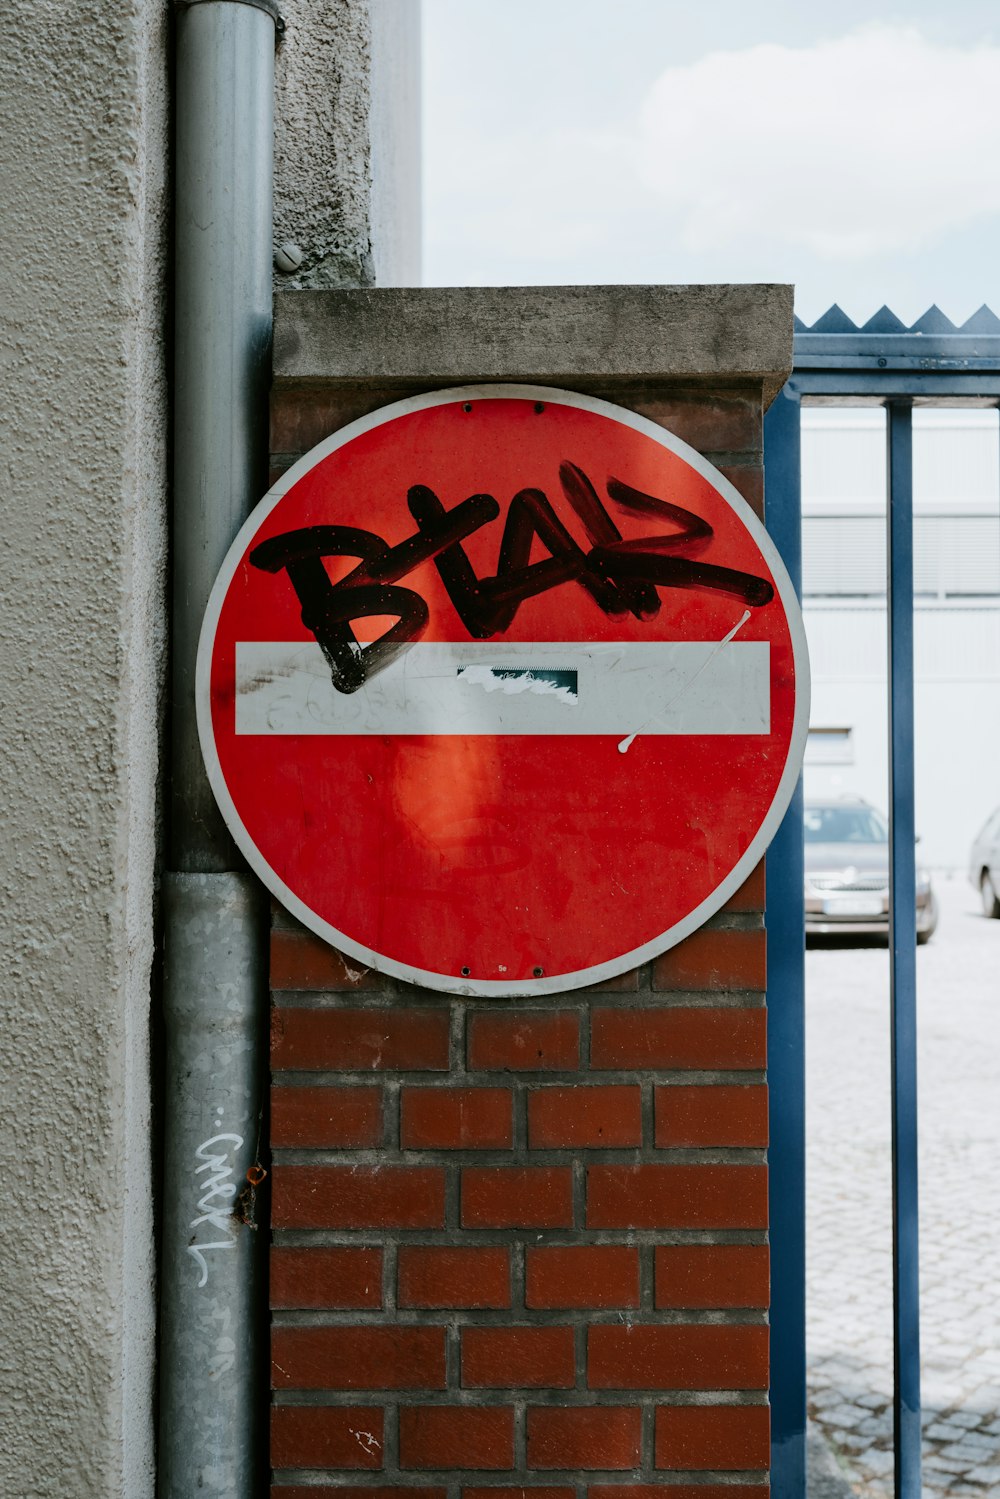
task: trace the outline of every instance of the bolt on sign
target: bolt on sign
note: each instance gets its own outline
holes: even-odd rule
[[[718,910],[750,873],[777,829],[799,774],[808,720],[808,665],[802,621],[792,585],[764,528],[730,483],[692,448],[648,420],[598,399],[548,388],[494,385],[440,391],[401,401],[354,422],[312,450],[277,482],[236,537],[209,599],[198,660],[198,722],[210,782],[235,841],[266,887],[309,928],[366,966],[446,992],[501,996],[551,992],[609,979],[674,945]]]

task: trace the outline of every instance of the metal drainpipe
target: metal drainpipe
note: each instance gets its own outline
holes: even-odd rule
[[[271,0],[178,0],[176,22],[176,169],[173,568],[170,866],[165,882],[165,1142],[162,1220],[159,1499],[249,1499],[258,1483],[261,1415],[256,1341],[258,1244],[253,1227],[253,1189],[260,1146],[262,1031],[266,1002],[264,945],[266,908],[257,884],[246,873],[215,806],[202,764],[195,719],[194,682],[198,635],[211,586],[236,531],[265,488],[267,388],[270,374],[274,48],[277,11]]]

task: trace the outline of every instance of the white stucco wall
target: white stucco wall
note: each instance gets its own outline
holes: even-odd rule
[[[276,60],[275,243],[294,242],[304,255],[296,274],[275,276],[277,289],[420,284],[420,0],[281,0],[286,29]]]
[[[13,1499],[98,1496],[151,1499],[154,1485],[155,1145],[151,1138],[150,1016],[155,990],[155,881],[162,844],[162,735],[166,621],[169,0],[82,1],[74,6],[8,0],[0,65],[0,205],[5,233],[0,285],[6,328],[0,370],[0,438],[5,465],[0,673],[5,748],[0,759],[0,1011],[0,1149],[4,1163],[0,1215],[0,1493]],[[276,239],[297,238],[306,253],[304,285],[413,282],[419,262],[418,0],[283,0],[290,31],[277,59]]]
[[[0,268],[0,293],[7,330],[0,382],[4,430],[3,718],[0,938],[5,956],[0,1084],[4,1186],[0,1202],[0,1492],[6,1495],[148,1495],[152,1482],[153,1224],[149,1114],[149,1033],[160,706],[164,653],[166,387],[164,351],[167,133],[165,0],[64,6],[9,0],[0,63],[0,142],[5,253]]]

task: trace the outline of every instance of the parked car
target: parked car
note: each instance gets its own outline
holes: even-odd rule
[[[887,821],[877,809],[860,799],[809,801],[805,808],[805,923],[807,933],[824,934],[888,935],[889,913],[889,854]],[[929,941],[937,925],[938,910],[929,873],[918,864],[916,872],[917,943]]]
[[[980,892],[983,911],[987,917],[1000,918],[1000,807],[997,807],[973,843],[970,855],[969,876],[972,883]]]

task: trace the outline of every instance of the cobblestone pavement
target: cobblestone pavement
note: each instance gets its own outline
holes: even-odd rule
[[[1000,922],[980,916],[976,893],[958,876],[937,883],[942,916],[935,938],[918,952],[922,1352],[924,1419],[924,1493],[929,1496],[1000,1496],[1000,1178]],[[879,1499],[892,1493],[891,1209],[887,952],[883,946],[830,946],[811,948],[807,955],[807,1130],[808,1350],[810,1410],[859,1495]]]

